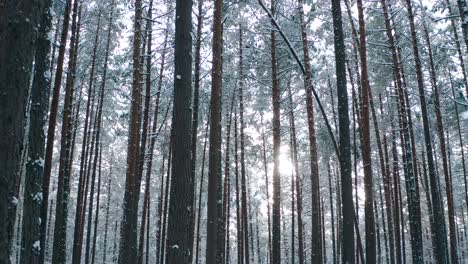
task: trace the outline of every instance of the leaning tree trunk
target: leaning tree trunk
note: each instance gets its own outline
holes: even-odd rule
[[[423,25],[425,38],[427,45],[429,60],[431,81],[434,94],[434,104],[435,108],[437,129],[439,138],[440,148],[442,159],[443,170],[445,181],[445,188],[447,196],[447,200],[449,224],[450,253],[451,264],[458,264],[458,251],[456,238],[454,204],[452,188],[452,181],[451,176],[449,173],[449,167],[447,155],[447,150],[445,134],[441,110],[439,91],[433,57],[432,48],[429,35],[426,24]]]
[[[72,0],[67,0],[65,7],[59,51],[57,62],[57,67],[52,95],[52,101],[51,101],[49,118],[47,135],[46,152],[44,162],[44,166],[42,186],[43,197],[41,211],[41,245],[45,245],[46,239],[48,209],[49,189],[52,163],[52,159],[55,135],[56,122],[58,111],[58,103],[62,81],[64,58],[65,60],[66,42],[67,42]],[[41,247],[40,262],[44,262],[45,254],[45,247]]]

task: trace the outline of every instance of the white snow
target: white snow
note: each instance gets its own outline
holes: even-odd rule
[[[172,248],[175,249],[179,249],[179,246],[177,245],[173,245]]]
[[[176,77],[179,81],[180,80],[182,79],[181,75],[176,75]]]
[[[36,160],[35,160],[33,164],[33,165],[36,164],[41,167],[44,167],[44,159],[40,158]]]
[[[464,111],[466,112],[462,112],[461,115],[461,119],[464,120],[468,120],[468,111]]]
[[[12,197],[12,204],[17,205],[19,201],[18,201],[17,197]]]
[[[43,198],[43,194],[42,192],[38,192],[33,195],[33,200],[37,202],[37,203],[41,203]]]
[[[41,249],[40,242],[41,241],[37,240],[33,243],[32,248],[33,246],[33,251],[40,252]]]
[[[44,74],[44,78],[48,80],[52,79],[51,78],[51,72],[49,69],[45,71]]]

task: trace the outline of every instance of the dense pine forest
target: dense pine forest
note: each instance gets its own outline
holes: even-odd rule
[[[248,264],[375,264],[468,264],[468,253],[468,3],[464,0],[33,0],[0,0],[0,264]]]

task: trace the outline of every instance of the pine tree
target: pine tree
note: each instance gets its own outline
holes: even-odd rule
[[[221,22],[222,16],[222,0],[216,0],[214,8],[213,33],[213,42],[212,51],[213,57],[212,80],[211,90],[210,113],[209,157],[208,184],[207,234],[206,247],[206,264],[212,264],[219,263],[223,260],[217,258],[217,252],[219,249],[217,238],[218,226],[221,221],[220,213],[218,210],[218,203],[223,202],[219,200],[221,189],[218,187],[221,180],[221,91],[222,69],[222,26]]]
[[[31,104],[29,126],[28,147],[27,151],[28,155],[28,160],[26,164],[25,184],[23,211],[22,228],[21,263],[27,263],[36,264],[40,263],[40,248],[45,246],[41,242],[41,236],[40,232],[41,222],[36,220],[41,218],[42,188],[42,183],[44,159],[45,150],[44,146],[45,142],[45,135],[43,129],[46,123],[46,118],[48,107],[48,95],[51,82],[50,75],[50,47],[51,43],[48,34],[51,29],[51,14],[49,9],[53,1],[44,1],[44,10],[41,17],[36,46],[34,74],[31,90]]]
[[[190,263],[192,258],[193,242],[193,225],[192,221],[194,192],[193,181],[191,175],[191,151],[190,153],[192,126],[191,128],[192,114],[191,108],[192,98],[192,40],[191,36],[192,22],[191,16],[192,10],[192,1],[188,1],[176,0],[176,6],[175,53],[174,90],[173,119],[172,123],[174,140],[173,142],[172,163],[172,167],[169,214],[168,223],[167,254],[167,263]]]
[[[350,125],[348,105],[348,97],[346,85],[346,70],[345,51],[344,38],[341,13],[341,4],[339,0],[332,0],[332,8],[334,31],[334,40],[337,83],[338,109],[340,153],[339,159],[340,165],[340,185],[341,189],[339,197],[341,197],[341,210],[342,225],[340,229],[341,235],[340,234],[341,241],[342,263],[354,263],[354,212],[352,196],[352,182],[351,175],[352,171],[351,154],[350,129]]]
[[[277,73],[276,48],[275,33],[273,29],[270,34],[271,40],[271,67],[272,89],[273,121],[272,119],[273,129],[273,157],[274,161],[273,174],[273,194],[272,217],[272,264],[279,264],[281,261],[281,214],[280,210],[281,204],[281,177],[279,169],[279,161],[280,137],[281,133],[280,128],[280,91]],[[271,12],[272,16],[275,16],[275,1],[271,1]]]
[[[123,215],[121,223],[121,230],[119,252],[119,256],[118,260],[120,264],[129,263],[135,260],[137,255],[137,216],[138,202],[137,198],[140,190],[136,189],[138,178],[137,172],[139,156],[138,150],[140,139],[140,127],[141,95],[141,62],[140,60],[141,44],[142,0],[135,0],[134,32],[133,39],[133,61],[132,90],[131,96],[132,100],[130,114],[128,147],[127,156],[127,165],[125,191],[123,205]]]

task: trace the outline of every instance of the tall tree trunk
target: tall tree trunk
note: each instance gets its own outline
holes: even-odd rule
[[[221,219],[218,209],[218,200],[220,189],[218,185],[221,178],[221,103],[222,51],[222,0],[215,0],[214,7],[213,34],[213,44],[212,49],[213,57],[212,80],[211,94],[210,113],[209,157],[208,184],[207,234],[206,249],[206,263],[209,264],[221,263],[222,259],[217,259],[217,251],[219,247],[217,239],[217,235],[218,225]]]
[[[175,54],[174,91],[173,120],[173,135],[175,140],[173,142],[172,167],[169,214],[168,223],[167,254],[167,263],[191,263],[193,247],[193,226],[192,221],[194,192],[193,181],[191,174],[191,141],[192,129],[191,125],[192,113],[191,105],[192,89],[191,85],[192,77],[192,39],[191,35],[192,23],[191,15],[192,11],[192,1],[177,0],[176,3]]]
[[[312,95],[313,91],[312,76],[307,35],[306,24],[304,17],[303,0],[298,0],[299,10],[299,22],[301,26],[302,47],[304,55],[305,75],[306,102],[307,112],[308,132],[308,136],[310,147],[311,176],[312,196],[312,244],[312,263],[323,263],[322,251],[321,234],[320,197],[320,186],[319,175],[318,160],[316,136],[314,116],[313,98]]]
[[[127,166],[125,190],[123,204],[123,215],[121,223],[121,235],[119,249],[119,264],[129,263],[133,261],[137,258],[137,236],[138,202],[137,198],[140,190],[135,188],[138,184],[138,157],[140,137],[141,85],[141,63],[140,59],[141,49],[141,36],[142,0],[135,0],[135,8],[133,46],[133,64],[132,87],[132,91],[131,95],[132,101],[130,113],[129,128],[129,135],[127,157]]]
[[[365,211],[366,263],[376,263],[376,240],[375,231],[373,187],[372,164],[371,152],[370,129],[369,104],[369,100],[371,88],[369,82],[367,68],[367,59],[366,36],[364,17],[363,4],[363,0],[357,0],[357,5],[359,21],[359,48],[361,71],[361,86],[362,88],[360,98],[361,103],[360,108],[360,135],[362,156],[364,176],[365,203],[364,208]]]
[[[331,181],[331,177],[332,179],[330,160],[327,165],[328,175],[328,180],[330,207],[331,220],[332,236],[332,263],[335,264],[337,263],[336,249],[336,245],[335,226],[334,214],[333,199],[332,188]]]
[[[197,151],[197,147],[198,143],[197,139],[198,135],[199,118],[200,94],[201,51],[202,36],[203,18],[203,0],[198,0],[198,14],[196,15],[197,19],[197,32],[195,44],[194,81],[193,103],[192,124],[191,152],[192,157],[191,164],[191,174],[192,180],[195,185],[196,182],[196,173]],[[198,240],[194,241],[197,245],[195,249],[196,251],[196,256],[198,256]],[[195,237],[195,232],[199,233],[199,229],[194,226],[193,230]],[[195,220],[196,214],[193,214],[193,218],[192,222],[195,226],[196,221]],[[197,208],[194,204],[193,208]],[[198,264],[198,260],[194,263]],[[194,198],[194,203],[197,201]]]
[[[52,1],[44,1],[44,10],[42,11],[36,45],[35,62],[33,80],[31,90],[31,103],[28,138],[28,158],[26,164],[26,170],[24,186],[24,196],[23,209],[21,251],[21,264],[39,264],[41,248],[45,246],[41,242],[41,235],[40,230],[42,224],[35,219],[40,219],[41,215],[41,205],[43,196],[41,187],[43,176],[43,172],[45,148],[45,136],[43,128],[46,124],[46,119],[49,101],[48,98],[51,81],[50,70],[50,49],[51,42],[48,36],[51,26],[51,19],[50,8]]]
[[[194,80],[194,92],[193,105],[192,128],[192,164],[192,178],[195,178],[196,164],[197,135],[198,128],[199,110],[200,100],[199,96],[200,90],[200,85],[201,63],[201,46],[202,38],[203,16],[203,0],[198,0],[198,4],[197,25],[197,31],[195,47],[195,57]]]
[[[354,213],[352,197],[352,180],[351,175],[352,171],[351,156],[350,129],[348,98],[346,83],[346,69],[344,37],[342,24],[341,9],[341,4],[339,0],[332,0],[332,8],[334,31],[334,41],[337,83],[338,109],[339,133],[339,147],[340,153],[339,157],[341,178],[340,176],[340,190],[341,210],[341,220],[339,241],[341,242],[342,262],[345,263],[354,264],[354,218]]]
[[[272,119],[273,131],[273,188],[272,223],[272,264],[279,264],[281,261],[281,214],[280,210],[281,204],[281,177],[279,169],[280,163],[279,165],[280,137],[281,133],[280,128],[280,97],[279,84],[277,74],[276,49],[275,33],[272,29],[270,34],[271,40],[271,67],[272,89],[273,121]],[[275,16],[275,0],[271,1],[271,12],[272,16]]]
[[[437,242],[435,252],[437,263],[442,264],[447,262],[446,249],[446,233],[444,227],[445,218],[443,209],[441,206],[441,200],[434,161],[432,143],[427,110],[422,71],[421,66],[421,62],[419,56],[419,49],[414,21],[414,18],[411,0],[406,0],[406,5],[408,13],[408,18],[410,23],[410,27],[412,43],[417,79],[422,114],[424,135],[426,149],[427,161],[429,169],[429,176],[431,188],[432,204],[435,223],[435,228],[433,236],[435,237]],[[423,259],[423,255],[419,254],[419,263],[422,263]]]

